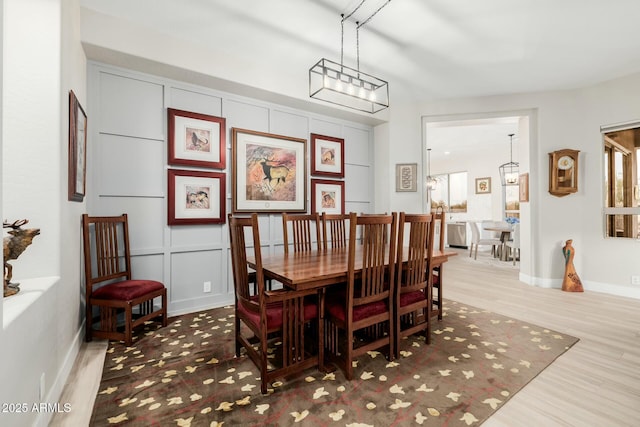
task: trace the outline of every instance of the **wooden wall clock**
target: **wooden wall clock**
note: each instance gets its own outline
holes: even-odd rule
[[[549,153],[549,192],[553,195],[561,197],[578,191],[578,158],[579,150],[564,149]]]

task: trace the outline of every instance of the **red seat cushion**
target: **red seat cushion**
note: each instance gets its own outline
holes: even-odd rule
[[[267,304],[267,329],[272,330],[281,328],[283,323],[282,321],[283,307],[281,302]],[[246,317],[254,326],[258,327],[260,323],[260,314],[257,312],[246,308],[243,304],[239,303],[238,306],[238,311]],[[305,300],[304,307],[304,317],[305,321],[308,321],[318,317],[318,308],[315,302],[309,302]],[[253,296],[252,299],[257,301],[258,296]]]
[[[440,277],[439,274],[434,274],[433,273],[432,278],[433,285],[437,287],[438,286],[440,281]]]
[[[388,310],[386,301],[376,301],[376,302],[354,307],[353,310],[353,323],[375,315],[387,312]],[[346,318],[346,308],[345,299],[338,296],[330,296],[326,303],[326,308],[330,315],[344,322]]]
[[[400,295],[400,306],[403,307],[410,305],[414,303],[426,300],[423,292],[418,290],[418,291],[407,292]]]
[[[145,295],[151,292],[164,288],[163,284],[159,282],[151,280],[127,280],[105,285],[93,292],[92,298],[101,299],[107,299],[125,301],[131,300]]]

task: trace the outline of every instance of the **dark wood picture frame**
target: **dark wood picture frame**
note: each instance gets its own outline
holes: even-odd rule
[[[222,172],[214,172],[168,169],[168,225],[222,224],[226,222],[226,174]]]
[[[312,195],[311,202],[311,212],[314,213],[316,212],[321,213],[325,212],[328,214],[345,214],[345,182],[343,181],[322,179],[311,179],[311,191]]]
[[[237,128],[232,128],[232,188],[233,212],[306,212],[307,184],[307,141],[303,139]]]
[[[74,93],[71,89],[69,93],[69,155],[68,162],[69,166],[68,171],[68,200],[82,202],[86,192],[86,159],[87,137],[87,116]]]
[[[178,165],[202,167],[217,169],[226,169],[226,118],[169,108],[168,109],[168,163],[172,165]]]
[[[344,139],[332,137],[311,133],[311,175],[339,178],[344,178]]]

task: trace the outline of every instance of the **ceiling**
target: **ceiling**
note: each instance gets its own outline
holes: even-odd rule
[[[360,70],[389,81],[391,101],[402,99],[419,102],[441,98],[464,97],[563,89],[581,87],[640,71],[640,38],[636,33],[640,4],[637,0],[483,0],[366,0],[360,9],[344,24],[344,65],[356,67],[355,21],[363,21],[382,5],[387,5],[360,29]],[[80,0],[83,7],[131,21],[140,27],[147,27],[185,42],[207,47],[221,58],[242,58],[253,67],[263,89],[270,89],[268,79],[258,77],[262,72],[284,77],[306,89],[309,68],[322,57],[340,62],[341,42],[340,14],[352,12],[362,0],[111,0]],[[301,93],[299,98],[306,98],[308,93]]]

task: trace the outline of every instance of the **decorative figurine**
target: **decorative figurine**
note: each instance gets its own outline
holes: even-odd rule
[[[11,224],[5,221],[3,223],[3,228],[11,228],[12,230],[7,233],[11,236],[3,237],[4,272],[4,297],[10,296],[19,292],[19,283],[11,283],[12,275],[12,267],[8,261],[17,259],[32,242],[33,238],[40,234],[40,229],[36,228],[30,229],[21,229],[20,227],[29,221],[24,219],[22,220],[17,220]]]
[[[575,253],[575,251],[572,245],[572,239],[566,241],[566,243],[562,250],[565,260],[565,271],[563,280],[562,285],[562,290],[569,292],[584,292],[583,287],[581,281],[576,272],[573,264],[573,260]]]

